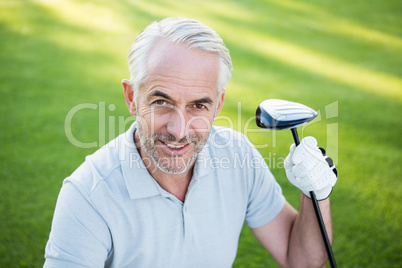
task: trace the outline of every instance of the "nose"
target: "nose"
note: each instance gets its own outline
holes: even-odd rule
[[[188,122],[185,110],[183,109],[176,108],[170,112],[169,116],[169,120],[167,126],[167,132],[174,136],[175,138],[179,140],[188,135],[189,131],[187,123]]]

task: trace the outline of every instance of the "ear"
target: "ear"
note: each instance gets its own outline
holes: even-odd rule
[[[134,116],[136,116],[137,115],[135,102],[134,101],[134,96],[132,87],[130,81],[126,79],[123,79],[121,83],[122,83],[124,89],[124,93],[126,104],[130,113]]]
[[[220,94],[218,101],[218,103],[214,118],[214,122],[215,120],[223,106],[225,95],[226,90],[227,89],[223,88],[221,93]]]

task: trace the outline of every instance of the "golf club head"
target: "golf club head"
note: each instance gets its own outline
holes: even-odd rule
[[[256,113],[256,123],[258,127],[262,128],[279,130],[286,129],[290,129],[298,127],[305,124],[310,121],[314,119],[317,115],[316,111],[304,105],[297,103],[289,101],[277,99],[269,99],[262,102],[258,107]]]

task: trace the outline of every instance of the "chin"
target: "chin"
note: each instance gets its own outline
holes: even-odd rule
[[[176,174],[174,175],[182,174],[189,170],[189,169],[193,164],[195,162],[196,156],[194,156],[189,159],[186,160],[182,158],[171,159],[166,161],[160,161],[161,159],[155,162],[158,168],[163,172],[169,174]]]

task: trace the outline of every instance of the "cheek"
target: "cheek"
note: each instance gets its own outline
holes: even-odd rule
[[[145,119],[145,118],[149,118],[150,117],[152,113],[152,109],[148,106],[140,105],[138,107],[138,112],[137,110],[138,116],[139,116]]]
[[[157,131],[165,126],[169,119],[169,114],[167,113],[156,113],[155,110],[149,107],[140,107],[138,111],[137,120],[139,120],[143,126],[143,127],[148,129],[151,133]]]
[[[202,136],[208,135],[212,127],[213,120],[212,116],[199,116],[197,117],[192,117],[188,122],[190,129],[199,135],[204,135]]]
[[[139,106],[137,112],[137,121],[141,124],[143,129],[145,129],[149,132],[150,130],[151,132],[154,127],[154,117],[150,108],[148,107],[143,107]]]

